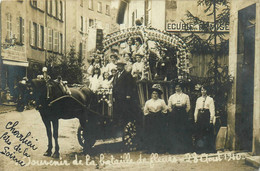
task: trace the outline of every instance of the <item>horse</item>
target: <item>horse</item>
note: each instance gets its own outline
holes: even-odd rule
[[[83,136],[85,140],[83,150],[84,154],[85,153],[92,148],[87,142],[87,140],[92,138],[90,134],[86,135],[86,130],[91,126],[90,121],[87,125],[87,120],[90,119],[91,112],[88,110],[94,93],[89,89],[85,87],[81,89],[70,88],[71,95],[64,95],[63,91],[60,88],[57,82],[50,80],[46,82],[44,79],[32,79],[31,84],[33,92],[33,97],[35,101],[37,107],[36,108],[39,112],[41,116],[43,122],[45,126],[48,139],[48,147],[46,151],[43,155],[46,156],[51,156],[54,158],[59,158],[60,154],[59,152],[58,135],[59,124],[58,119],[69,119],[78,118],[81,126],[83,129]],[[52,147],[53,149],[52,140],[52,134],[55,141],[55,150],[52,155]],[[51,128],[51,122],[53,127],[53,135]]]

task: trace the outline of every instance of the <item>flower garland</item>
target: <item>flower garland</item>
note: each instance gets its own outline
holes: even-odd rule
[[[115,32],[109,34],[104,38],[103,43],[104,51],[108,50],[112,46],[120,43],[127,40],[129,38],[140,37],[143,41],[145,43],[149,40],[155,41],[159,43],[161,45],[165,47],[172,48],[176,49],[177,64],[176,64],[178,76],[178,80],[184,81],[188,81],[190,78],[189,79],[190,64],[189,62],[190,54],[187,49],[187,47],[183,40],[177,36],[169,33],[163,30],[155,29],[155,28],[139,26],[135,26],[135,27],[125,29]],[[144,60],[143,60],[145,64],[145,79],[149,79],[149,67],[148,56],[145,56]]]
[[[109,96],[113,95],[112,94],[112,89],[110,88],[102,88],[97,90],[98,99],[98,103],[105,102],[107,103],[108,107],[112,107],[112,103],[110,99],[109,101]]]

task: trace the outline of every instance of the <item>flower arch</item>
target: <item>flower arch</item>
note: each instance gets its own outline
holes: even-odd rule
[[[110,49],[114,46],[122,42],[124,42],[129,38],[134,38],[139,37],[142,41],[146,48],[145,53],[146,58],[149,58],[149,54],[152,52],[157,53],[157,55],[160,50],[160,49],[165,48],[171,51],[172,52],[174,52],[174,56],[176,56],[177,64],[176,62],[177,74],[177,79],[183,81],[185,81],[189,79],[189,73],[190,67],[189,62],[190,54],[184,41],[176,35],[171,34],[165,31],[163,31],[153,28],[149,27],[137,26],[139,27],[134,27],[120,30],[106,35],[103,41],[103,52],[104,52]],[[154,41],[157,47],[152,49],[149,45],[148,41]],[[149,63],[147,59],[146,61],[146,65],[149,70]],[[149,72],[147,72],[147,78],[150,79]]]

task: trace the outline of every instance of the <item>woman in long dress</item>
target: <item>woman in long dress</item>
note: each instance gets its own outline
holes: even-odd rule
[[[175,93],[169,97],[168,104],[169,111],[168,122],[169,143],[170,150],[174,150],[172,151],[180,153],[188,151],[191,145],[191,136],[189,132],[189,126],[190,126],[188,121],[189,115],[188,113],[190,109],[190,100],[188,95],[182,92],[182,87],[180,84],[176,84],[175,89]]]
[[[147,101],[146,102],[144,107],[145,125],[145,137],[146,147],[152,152],[154,152],[158,150],[162,150],[162,146],[166,144],[164,140],[165,134],[165,125],[163,120],[164,116],[167,112],[167,106],[164,100],[159,98],[159,96],[163,93],[160,85],[155,83],[152,87],[152,92],[151,99]]]
[[[214,150],[213,145],[214,145],[213,140],[214,135],[213,134],[213,122],[215,114],[215,107],[213,98],[207,95],[207,87],[201,87],[201,92],[202,96],[197,99],[194,114],[194,120],[196,124],[196,147],[200,149],[197,150],[205,151],[209,151]]]

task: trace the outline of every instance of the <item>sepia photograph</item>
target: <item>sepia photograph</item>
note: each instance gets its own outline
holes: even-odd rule
[[[0,171],[56,171],[65,170],[93,171],[97,170],[122,171],[165,171],[260,171],[260,0],[0,0]]]

